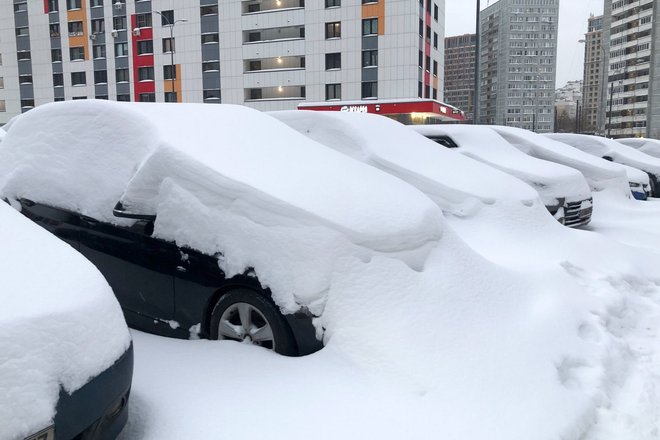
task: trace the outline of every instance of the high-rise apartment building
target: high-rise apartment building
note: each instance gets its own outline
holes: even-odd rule
[[[604,76],[604,56],[605,50],[602,45],[603,37],[603,16],[596,17],[592,15],[588,20],[588,31],[585,35],[584,43],[585,47],[583,82],[583,92],[582,111],[580,125],[581,131],[585,133],[602,133],[604,113],[600,111],[603,107],[602,103]]]
[[[474,82],[475,76],[476,34],[467,34],[463,35],[445,38],[444,45],[445,50],[444,55],[444,100],[449,104],[459,108],[466,112],[466,119],[472,120],[473,116],[473,112],[475,87]]]
[[[559,0],[498,0],[480,12],[480,93],[478,122],[486,124],[508,125],[541,132],[552,132],[554,125],[554,88],[556,77],[557,45],[557,35]]]
[[[604,45],[608,56],[607,77],[606,133],[614,137],[625,137],[640,136],[660,138],[660,28],[660,5],[657,0],[605,0]]]
[[[7,0],[0,3],[0,125],[13,115],[44,103],[60,100],[94,98],[128,101],[165,101],[246,104],[261,110],[294,109],[301,102],[417,99],[422,98],[441,100],[443,78],[444,0],[174,0]]]

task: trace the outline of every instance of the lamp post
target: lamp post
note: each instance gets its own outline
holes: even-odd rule
[[[167,23],[165,25],[169,27],[170,31],[170,54],[171,58],[170,62],[171,70],[171,76],[170,80],[171,88],[171,96],[175,99],[170,102],[177,102],[178,100],[176,96],[175,87],[175,83],[176,71],[174,61],[175,41],[174,43],[173,31],[175,24],[181,22],[187,22],[187,19],[178,19],[171,22],[169,17],[158,11],[151,11],[157,14]]]
[[[480,80],[480,0],[476,0],[476,30],[475,53],[475,67],[474,72],[475,76],[474,83],[473,114],[473,124],[478,124],[480,91],[479,92]]]

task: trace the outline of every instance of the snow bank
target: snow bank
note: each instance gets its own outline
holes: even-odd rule
[[[564,166],[527,156],[512,146],[496,133],[484,126],[448,125],[421,125],[409,127],[425,136],[449,136],[458,146],[456,151],[494,167],[518,178],[526,182],[539,192],[540,197],[546,205],[556,205],[556,198],[565,198],[568,202],[584,200],[591,196],[588,185],[581,174],[577,171]]]
[[[598,191],[608,188],[616,188],[624,195],[629,195],[629,187],[624,170],[618,165],[605,160],[595,157],[564,143],[556,141],[528,130],[513,127],[499,126],[487,126],[494,130],[508,142],[512,145],[525,153],[537,158],[561,164],[576,169],[581,172],[588,182],[593,191]]]
[[[651,156],[633,148],[622,144],[614,140],[596,136],[572,134],[545,134],[550,138],[566,143],[594,156],[603,157],[607,156],[612,158],[614,162],[618,163],[646,171],[654,174],[660,177],[660,159]]]
[[[0,148],[0,193],[11,198],[24,197],[77,211],[101,220],[116,223],[111,210],[120,199],[127,212],[157,215],[154,236],[221,256],[220,265],[229,277],[253,267],[261,283],[271,288],[276,303],[287,313],[306,307],[321,312],[332,273],[343,258],[366,259],[379,254],[396,256],[412,267],[421,267],[430,247],[439,241],[444,221],[440,209],[422,193],[396,178],[319,145],[267,115],[242,106],[189,104],[182,105],[121,103],[102,101],[79,101],[42,106],[18,119]]]
[[[637,149],[642,152],[646,154],[660,159],[660,140],[647,138],[625,138],[621,139],[616,139],[616,141],[627,146]]]
[[[66,244],[32,223],[5,203],[0,202],[0,241],[2,245],[0,256],[0,381],[0,439],[22,438],[52,424],[61,386],[68,393],[75,391],[111,365],[129,347],[130,339],[122,313],[112,292],[104,279],[91,264]]]
[[[503,201],[513,201],[530,205],[538,195],[528,187],[510,176],[444,149],[408,129],[400,123],[378,115],[353,113],[306,111],[282,111],[269,114],[310,138],[342,153],[395,175],[412,184],[429,196],[445,211],[460,215],[465,215],[477,209],[480,204],[490,204]]]

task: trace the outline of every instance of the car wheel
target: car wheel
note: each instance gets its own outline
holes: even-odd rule
[[[255,345],[272,350],[282,355],[293,356],[297,354],[297,347],[291,331],[285,319],[271,300],[253,291],[246,289],[236,289],[223,294],[213,309],[210,322],[210,335],[212,339],[229,340]]]

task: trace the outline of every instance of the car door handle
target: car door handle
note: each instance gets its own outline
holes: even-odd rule
[[[96,225],[100,222],[99,221],[93,218],[85,216],[81,216],[81,220],[86,224],[92,226]]]
[[[179,272],[187,272],[187,269],[185,267],[181,266],[177,266],[176,269]]]

